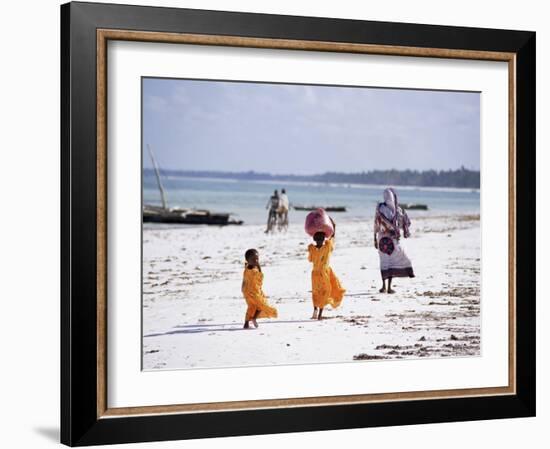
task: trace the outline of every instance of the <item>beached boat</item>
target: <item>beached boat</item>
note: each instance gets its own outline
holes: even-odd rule
[[[152,151],[149,145],[147,145],[156,175],[157,183],[161,195],[162,206],[151,205],[143,204],[142,219],[144,223],[190,224],[219,225],[223,226],[228,225],[241,225],[244,221],[230,218],[231,213],[215,213],[208,210],[179,208],[169,208],[167,202],[158,167]]]
[[[409,210],[428,210],[428,206],[425,204],[414,204],[404,203],[400,203],[399,206],[404,209]]]
[[[346,206],[324,206],[326,207],[318,206],[309,206],[297,205],[293,205],[294,210],[303,211],[312,211],[321,208],[328,212],[346,212],[347,210]]]
[[[159,206],[144,205],[143,210],[143,223],[160,223],[183,224],[229,225],[241,225],[243,222],[239,220],[235,220],[231,218],[229,213],[213,213],[207,210],[187,209],[176,208],[166,209]]]

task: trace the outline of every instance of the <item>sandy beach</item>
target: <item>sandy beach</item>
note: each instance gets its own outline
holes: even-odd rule
[[[332,267],[347,291],[341,307],[333,310],[327,307],[323,321],[311,320],[311,267],[307,259],[307,246],[310,241],[300,223],[292,223],[287,233],[264,234],[263,226],[251,225],[220,227],[146,227],[143,232],[143,370],[204,368],[338,362],[429,357],[475,356],[480,355],[480,230],[479,215],[447,214],[413,216],[412,236],[401,243],[413,264],[416,278],[394,279],[395,294],[381,294],[378,252],[373,248],[372,220],[339,222],[336,214],[337,227],[336,246],[332,259]],[[258,248],[265,279],[263,289],[280,314],[277,319],[259,320],[259,329],[242,330],[246,305],[241,293],[241,284],[245,249]]]

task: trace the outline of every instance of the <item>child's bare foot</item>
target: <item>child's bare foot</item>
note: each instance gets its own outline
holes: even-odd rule
[[[256,320],[257,319],[252,319],[252,323],[256,329],[257,327],[258,329],[258,324]]]
[[[386,289],[387,288],[383,287],[381,288],[380,288],[379,292],[382,293],[386,293]]]
[[[391,288],[389,288],[387,292],[388,294],[392,294],[396,292]]]

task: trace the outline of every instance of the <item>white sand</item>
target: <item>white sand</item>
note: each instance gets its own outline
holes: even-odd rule
[[[378,254],[372,245],[372,221],[338,223],[335,251],[332,258],[332,266],[347,292],[341,307],[325,310],[326,321],[309,320],[312,312],[310,276],[311,267],[307,259],[308,238],[300,224],[293,225],[286,234],[265,235],[261,226],[145,228],[143,236],[143,369],[175,369],[352,361],[359,360],[480,355],[480,232],[478,216],[449,216],[414,218],[411,238],[401,241],[412,262],[416,277],[394,279],[395,295],[381,294]],[[259,320],[259,329],[242,330],[246,304],[240,292],[245,249],[257,247],[265,276],[264,289],[271,304],[278,308],[279,318]]]

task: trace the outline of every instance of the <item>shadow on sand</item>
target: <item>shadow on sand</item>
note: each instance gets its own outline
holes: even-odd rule
[[[185,334],[191,334],[207,332],[221,332],[244,331],[254,330],[254,328],[247,329],[243,329],[242,324],[238,323],[216,324],[211,324],[179,325],[172,330],[165,332],[148,334],[143,337],[153,337],[166,335]],[[260,326],[280,324],[285,324],[308,323],[313,322],[313,320],[272,320],[268,321],[260,321]]]

